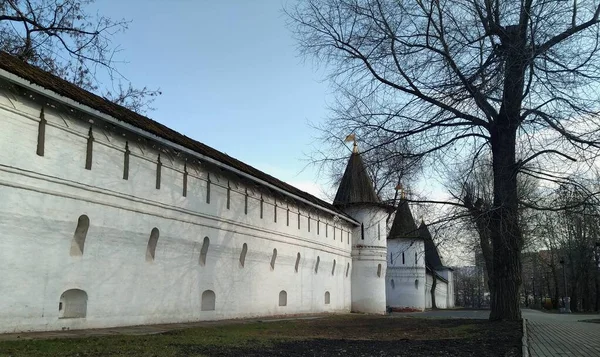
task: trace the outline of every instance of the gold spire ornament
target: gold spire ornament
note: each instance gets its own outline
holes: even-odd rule
[[[400,183],[395,187],[396,191],[400,191],[400,194],[402,199],[406,199],[406,192],[403,187],[401,183]]]
[[[358,153],[358,149],[356,139],[356,137],[354,133],[348,135],[347,136],[344,141],[347,142],[353,142],[353,153]]]

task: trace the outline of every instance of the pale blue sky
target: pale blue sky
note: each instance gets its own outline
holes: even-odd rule
[[[130,63],[118,67],[124,76],[138,86],[160,87],[163,93],[152,105],[157,109],[147,114],[152,118],[182,133],[228,154],[285,181],[316,194],[316,172],[311,168],[302,172],[307,163],[305,154],[310,152],[318,133],[308,124],[322,122],[327,115],[326,103],[332,99],[327,83],[322,81],[325,74],[299,56],[292,34],[286,26],[286,18],[282,11],[283,5],[293,0],[98,0],[95,5],[100,13],[115,19],[124,18],[132,21],[126,33],[115,36],[114,41],[124,50],[118,55]]]

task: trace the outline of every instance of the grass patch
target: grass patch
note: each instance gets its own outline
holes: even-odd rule
[[[0,341],[0,357],[15,356],[76,356],[81,357],[112,356],[116,357],[125,356],[269,356],[336,355],[340,353],[350,355],[363,355],[363,348],[369,356],[372,349],[381,349],[376,355],[398,355],[399,351],[412,356],[435,356],[436,348],[442,351],[466,349],[470,354],[472,348],[481,349],[488,345],[497,350],[494,342],[486,344],[487,339],[495,337],[489,333],[491,324],[483,320],[437,320],[413,318],[393,318],[378,316],[352,315],[343,315],[307,320],[295,320],[264,322],[238,322],[177,330],[155,335],[129,336],[123,335],[45,340],[34,340]],[[481,355],[493,355],[481,350]],[[513,332],[514,325],[505,331]],[[472,347],[468,341],[473,341]]]

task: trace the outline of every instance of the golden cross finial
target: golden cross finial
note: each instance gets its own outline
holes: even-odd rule
[[[358,153],[358,148],[356,140],[356,137],[354,133],[353,134],[349,134],[345,139],[345,140],[343,141],[348,142],[352,141],[353,143],[353,153]]]

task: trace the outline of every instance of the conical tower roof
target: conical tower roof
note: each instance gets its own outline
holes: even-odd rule
[[[433,241],[431,234],[426,224],[422,221],[418,229],[419,236],[424,240],[425,250],[425,260],[427,265],[434,269],[438,269],[444,267],[440,256],[437,247]]]
[[[367,172],[363,161],[356,148],[350,157],[345,171],[341,181],[336,195],[333,204],[337,206],[343,206],[353,204],[357,204],[374,203],[379,204],[380,200],[375,191],[371,180]]]
[[[408,203],[405,199],[401,199],[398,205],[393,223],[389,234],[387,239],[416,239],[420,238],[418,230],[411,212]]]

